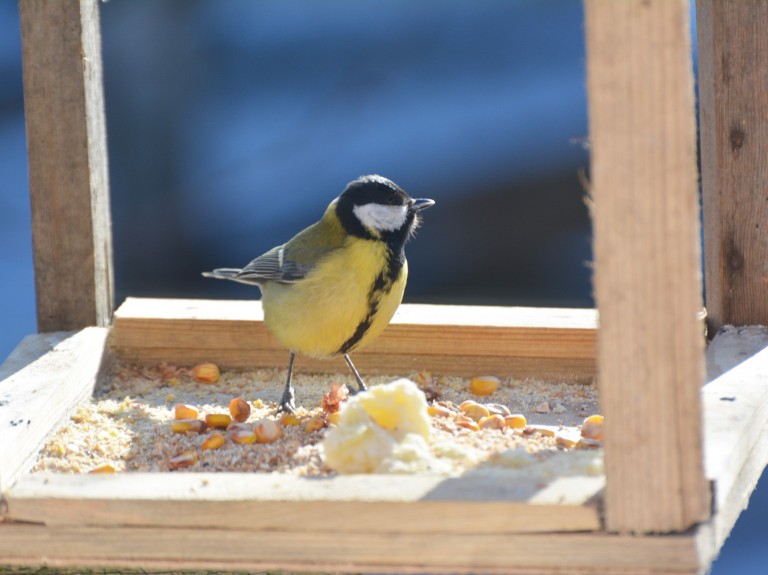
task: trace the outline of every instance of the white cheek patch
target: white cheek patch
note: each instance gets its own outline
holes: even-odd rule
[[[405,223],[408,211],[408,206],[395,206],[370,203],[359,206],[354,206],[353,211],[356,216],[363,225],[372,229],[379,231],[393,231],[398,229]]]

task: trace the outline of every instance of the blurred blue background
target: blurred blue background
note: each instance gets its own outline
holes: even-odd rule
[[[112,0],[101,5],[117,303],[129,295],[255,298],[254,288],[203,280],[199,271],[219,266],[241,266],[315,220],[350,179],[377,172],[396,181],[413,195],[437,200],[407,253],[412,268],[405,301],[592,307],[590,227],[579,172],[588,166],[582,2],[571,0],[530,1],[378,0],[374,1]],[[0,315],[0,360],[26,335],[35,331],[34,301],[18,11],[15,1],[0,3],[0,233]],[[757,521],[768,514],[768,485],[761,486],[715,566],[714,575],[764,574],[768,553]]]

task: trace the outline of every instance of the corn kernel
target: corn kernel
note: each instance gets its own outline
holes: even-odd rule
[[[524,415],[520,414],[512,414],[504,417],[507,427],[515,429],[524,429],[527,425],[527,421]]]
[[[241,423],[246,421],[250,415],[251,409],[249,404],[241,397],[236,397],[231,400],[229,404],[229,410],[232,417],[235,421]]]
[[[487,396],[497,391],[500,385],[500,381],[497,377],[491,376],[478,376],[471,379],[469,387],[470,392],[479,396]]]
[[[555,437],[556,434],[554,430],[546,427],[534,426],[527,426],[524,430],[525,435],[532,435],[536,433],[546,437]]]
[[[327,427],[327,422],[324,416],[317,415],[312,417],[304,423],[303,427],[304,433],[311,433]]]
[[[165,400],[165,401],[169,403],[174,401],[175,400],[175,396],[172,394],[167,394]]]
[[[197,419],[199,415],[198,410],[194,407],[189,405],[183,404],[176,404],[174,408],[174,415],[175,419],[179,420],[184,419]]]
[[[456,423],[461,427],[469,429],[477,432],[480,428],[477,422],[473,419],[462,414],[456,415]]]
[[[581,435],[583,438],[601,441],[603,437],[604,416],[600,415],[591,415],[585,419],[581,427]]]
[[[476,421],[489,416],[490,414],[489,410],[483,405],[471,400],[463,401],[459,406],[459,409],[468,417]]]
[[[560,435],[556,435],[555,441],[557,446],[562,448],[569,449],[573,448],[577,445],[577,441],[567,437]]]
[[[545,401],[534,407],[534,412],[537,413],[545,414],[550,413],[551,409],[549,403]]]
[[[169,468],[173,470],[190,466],[195,464],[198,460],[198,455],[196,451],[192,450],[187,450],[169,459],[168,464]]]
[[[181,420],[176,420],[171,423],[171,430],[175,433],[182,433],[193,432],[200,433],[206,431],[207,427],[206,422],[198,419],[179,419]]]
[[[333,424],[335,425],[339,423],[341,417],[341,413],[340,411],[336,411],[336,412],[329,414],[326,415],[326,422],[329,424]]]
[[[486,403],[485,406],[489,411],[492,415],[495,414],[502,415],[500,416],[505,417],[512,414],[508,407],[502,404],[496,403]]]
[[[257,441],[257,437],[252,429],[238,429],[230,433],[230,437],[232,441],[238,444],[252,444]]]
[[[205,417],[205,421],[209,428],[226,429],[232,422],[232,418],[227,414],[207,414]]]
[[[201,448],[203,450],[214,450],[220,448],[226,442],[226,438],[222,434],[218,433],[214,433],[210,436],[202,443]]]
[[[218,365],[211,363],[204,363],[194,366],[190,372],[193,378],[198,382],[212,384],[218,382],[220,375],[220,371]]]
[[[496,429],[498,430],[506,428],[505,418],[498,414],[492,414],[479,420],[478,424],[481,429]]]
[[[447,417],[452,415],[455,413],[446,407],[438,404],[434,404],[427,407],[428,414],[432,417]]]
[[[297,426],[301,423],[299,418],[295,414],[289,413],[284,413],[281,417],[279,421],[280,425],[285,426]]]
[[[283,436],[282,428],[274,421],[270,419],[263,419],[256,422],[253,431],[256,437],[256,441],[260,443],[271,443]]]
[[[581,437],[576,445],[576,448],[581,449],[591,449],[598,448],[602,446],[602,442],[597,440],[589,439]]]
[[[98,467],[92,469],[87,473],[92,474],[110,474],[116,472],[115,468],[109,464],[105,464]]]
[[[264,407],[264,403],[261,399],[257,399],[251,402],[254,408],[259,409],[263,407]]]

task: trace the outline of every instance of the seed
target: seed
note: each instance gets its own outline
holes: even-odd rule
[[[567,449],[571,449],[577,445],[576,441],[570,438],[560,435],[556,435],[555,441],[557,446]]]
[[[515,429],[524,429],[527,425],[527,421],[524,415],[520,414],[513,414],[505,417],[505,422],[507,427]]]
[[[459,406],[459,409],[468,417],[476,421],[489,416],[490,414],[489,410],[483,405],[471,400],[463,401]]]
[[[335,425],[339,423],[341,417],[341,413],[342,412],[338,411],[330,414],[327,414],[325,419],[326,419],[327,424],[333,424]]]
[[[576,445],[576,448],[581,449],[591,449],[598,448],[602,446],[602,442],[597,440],[589,439],[581,437]]]
[[[506,425],[505,420],[502,416],[497,414],[493,414],[483,418],[477,423],[481,429],[498,429],[496,430],[504,429]]]
[[[271,443],[283,436],[282,428],[274,421],[270,419],[263,419],[256,422],[253,431],[256,437],[256,441],[260,443]]]
[[[198,419],[179,419],[181,420],[176,420],[171,423],[171,430],[175,433],[182,433],[193,432],[200,433],[206,431],[207,427],[206,422]]]
[[[191,373],[192,377],[198,382],[212,384],[218,382],[220,375],[220,371],[218,366],[213,363],[201,363],[192,368]]]
[[[477,422],[473,419],[462,414],[458,414],[455,420],[457,424],[461,427],[469,429],[477,432],[480,428]]]
[[[229,415],[225,414],[207,414],[205,417],[205,421],[209,428],[226,429],[232,423],[232,419]]]
[[[229,410],[232,417],[236,422],[245,422],[250,415],[251,409],[249,404],[241,397],[234,397],[229,404]]]
[[[498,414],[505,417],[511,414],[510,410],[505,405],[497,403],[488,403],[484,404],[491,414]]]
[[[232,441],[238,444],[252,444],[257,441],[257,437],[252,429],[237,429],[229,434]]]
[[[524,435],[532,435],[537,433],[543,436],[550,437],[555,437],[555,431],[549,428],[537,426],[527,426],[524,430]]]
[[[549,403],[545,401],[541,403],[534,408],[534,412],[539,413],[545,414],[550,413],[550,408]]]
[[[88,473],[91,474],[110,474],[116,472],[115,468],[109,464],[105,464],[90,470]]]
[[[433,417],[447,417],[452,415],[455,413],[446,407],[438,404],[434,404],[429,406],[428,406],[427,410],[429,415]]]
[[[581,427],[581,437],[588,439],[602,441],[603,439],[604,416],[595,414],[590,416],[585,419]]]
[[[307,420],[303,425],[303,429],[306,434],[321,430],[327,426],[327,422],[325,418],[321,415],[316,415]]]
[[[482,396],[486,396],[491,394],[498,390],[500,383],[499,378],[492,376],[480,376],[471,378],[469,389],[474,395]]]
[[[198,410],[194,407],[190,405],[182,404],[176,404],[174,408],[174,415],[175,419],[179,420],[186,419],[197,419],[199,415]]]
[[[196,451],[192,450],[188,450],[170,458],[168,462],[168,465],[171,470],[187,467],[195,464],[198,460],[198,455]]]
[[[289,413],[284,413],[281,417],[279,421],[280,425],[285,426],[297,426],[301,423],[299,418],[295,414]]]
[[[202,443],[201,448],[203,450],[215,450],[221,447],[226,442],[226,438],[222,434],[218,433],[214,433],[210,436]]]

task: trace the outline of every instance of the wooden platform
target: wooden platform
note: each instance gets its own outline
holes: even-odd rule
[[[743,362],[745,353],[755,350],[755,331],[729,330],[716,338],[710,350],[722,374],[703,388],[707,473],[713,487],[715,511],[711,519],[682,534],[632,536],[606,532],[601,518],[604,477],[559,477],[545,485],[497,483],[480,474],[451,478],[428,476],[342,476],[325,479],[249,474],[196,474],[38,475],[25,472],[44,439],[78,402],[87,397],[115,354],[140,360],[139,350],[126,346],[121,329],[135,327],[117,320],[114,328],[90,328],[77,332],[28,337],[2,367],[0,425],[9,440],[0,460],[3,503],[0,527],[0,564],[138,567],[146,569],[237,569],[358,570],[497,573],[699,573],[718,552],[768,460],[768,348]],[[127,311],[160,306],[168,312],[153,321],[146,317],[141,320],[148,335],[143,346],[162,330],[170,344],[183,341],[202,324],[209,333],[200,349],[184,348],[191,362],[208,356],[207,344],[232,332],[259,332],[263,327],[257,318],[214,320],[213,310],[255,310],[254,303],[186,301],[133,300],[126,305]],[[542,341],[573,336],[559,327],[547,328],[547,310],[520,309],[494,318],[494,327],[512,341],[518,332],[539,329]],[[386,346],[397,354],[421,338],[421,330],[402,323]],[[444,310],[438,306],[432,311],[442,318],[481,317],[488,310],[468,308]],[[402,316],[416,319],[430,310],[404,307]],[[438,350],[456,335],[447,329],[444,342],[437,334],[432,345]],[[594,312],[577,312],[582,320],[594,321]],[[586,341],[595,334],[577,322]],[[37,405],[26,401],[34,385]],[[483,330],[483,325],[466,325],[470,332]],[[529,356],[543,355],[528,344]],[[650,418],[648,425],[666,425]]]
[[[39,336],[29,336],[0,371],[0,565],[102,567],[149,569],[275,569],[407,572],[646,575],[703,573],[718,552],[768,460],[768,352],[741,328],[719,332],[708,352],[720,373],[704,386],[704,338],[698,317],[702,304],[700,221],[704,221],[704,270],[710,326],[768,324],[765,261],[768,99],[753,97],[767,74],[758,55],[765,53],[768,11],[763,4],[697,0],[703,219],[698,195],[696,95],[692,70],[689,2],[682,0],[585,0],[590,149],[589,200],[594,220],[595,292],[600,315],[587,311],[421,307],[403,308],[388,332],[360,358],[359,367],[372,372],[397,367],[463,374],[531,375],[579,381],[597,376],[605,427],[605,484],[583,477],[555,478],[544,486],[489,484],[469,474],[460,478],[336,478],[325,481],[233,476],[121,475],[102,477],[33,477],[26,472],[45,438],[89,394],[114,357],[138,362],[215,360],[229,366],[283,366],[284,357],[261,325],[258,304],[130,300],[114,316],[110,209],[97,0],[20,0],[25,99]],[[327,364],[310,364],[311,369],[336,369]]]

